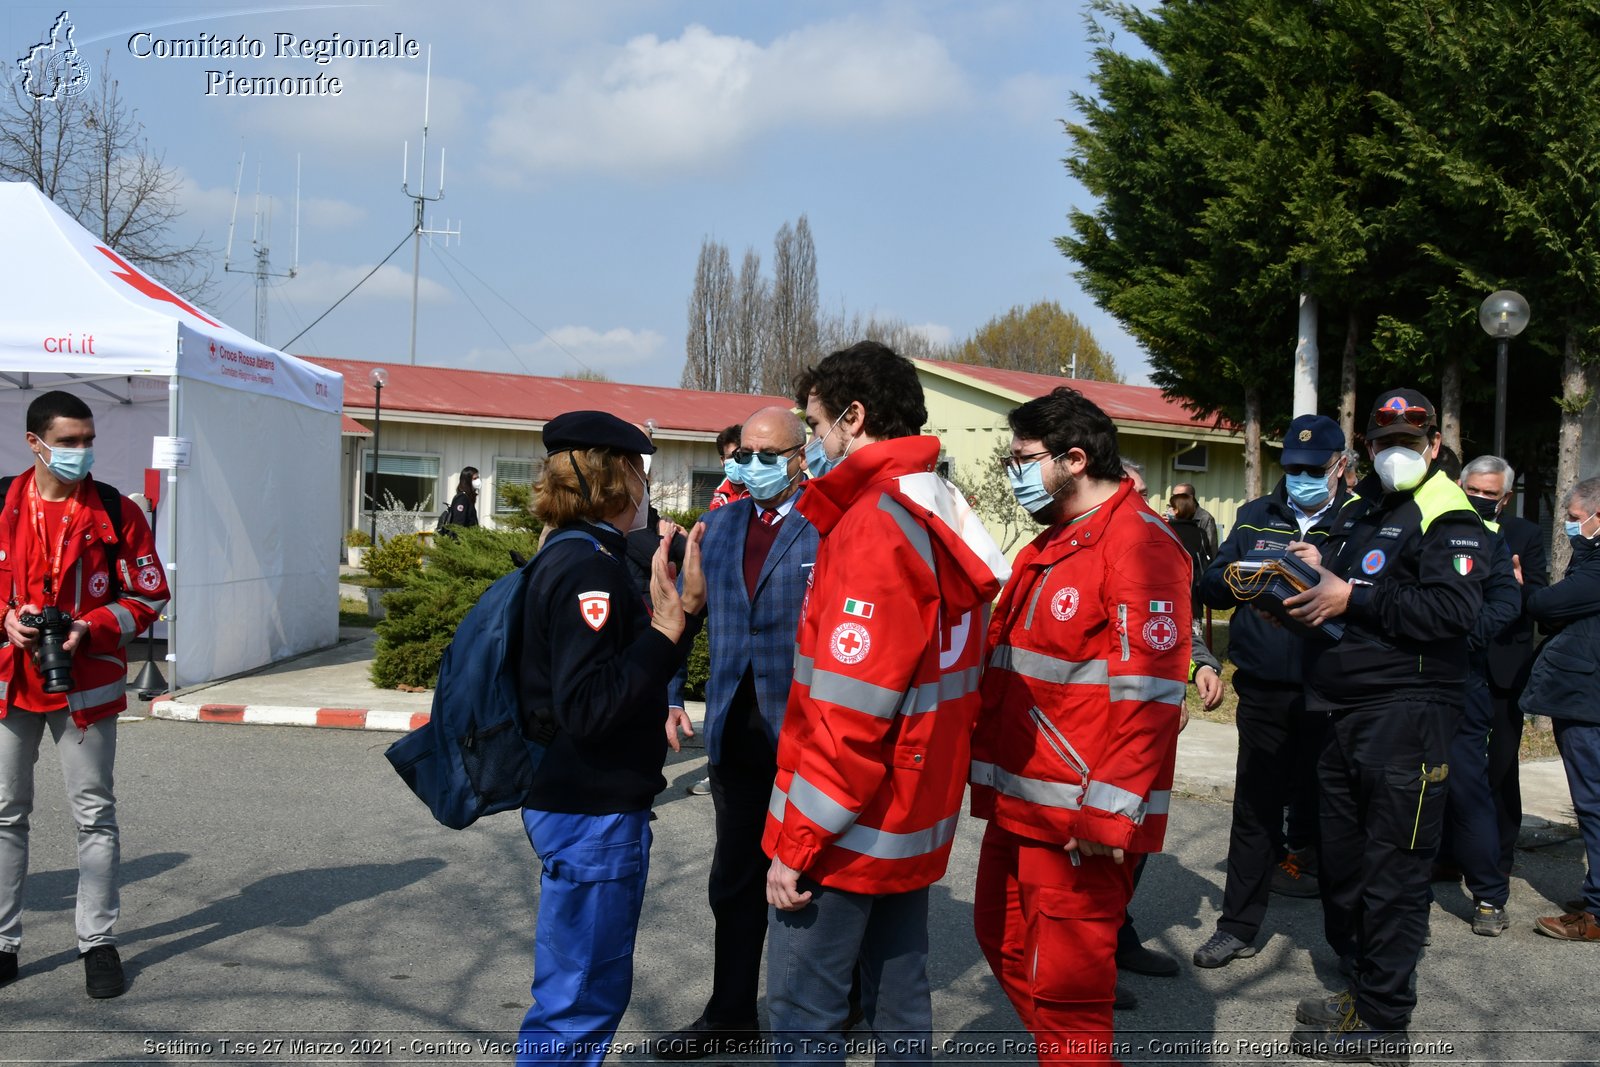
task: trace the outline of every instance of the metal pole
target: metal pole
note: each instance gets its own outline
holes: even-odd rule
[[[376,493],[381,451],[381,396],[382,384],[374,382],[375,408],[374,441],[372,461],[373,475],[373,483],[368,497],[371,516],[370,536],[373,550],[377,547],[376,523],[377,519],[377,506]]]
[[[1494,455],[1505,459],[1505,442],[1509,339],[1501,336],[1497,341],[1495,414],[1494,437]],[[1513,487],[1507,486],[1507,491]]]

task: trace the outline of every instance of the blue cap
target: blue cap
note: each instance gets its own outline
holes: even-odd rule
[[[1306,465],[1327,464],[1335,454],[1343,452],[1346,444],[1344,434],[1336,422],[1326,416],[1314,415],[1301,415],[1292,421],[1284,437],[1284,446],[1280,463],[1284,465]]]
[[[561,414],[546,422],[542,432],[542,439],[547,452],[553,454],[565,450],[603,448],[622,453],[649,455],[656,452],[656,447],[641,429],[610,413],[590,410],[578,410]]]

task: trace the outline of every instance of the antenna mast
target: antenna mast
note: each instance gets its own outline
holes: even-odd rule
[[[444,196],[444,152],[441,148],[438,182],[435,195],[426,195],[426,151],[431,91],[431,45],[427,54],[427,60],[418,190],[414,194],[409,188],[409,141],[404,145],[403,156],[402,191],[414,204],[413,240],[414,244],[412,306],[409,357],[409,364],[416,364],[417,315],[420,274],[420,246],[423,235],[430,237],[442,236],[447,247],[451,236],[460,237],[460,231],[451,229],[447,219],[444,229],[424,228],[425,204],[442,200]]]
[[[252,274],[255,279],[255,339],[266,344],[268,311],[267,290],[271,278],[291,279],[297,276],[299,244],[299,157],[297,156],[294,252],[294,262],[285,274],[270,270],[270,253],[268,235],[270,224],[271,201],[269,196],[267,221],[263,222],[261,212],[259,164],[252,236],[252,256],[255,265],[249,269],[231,267],[231,249],[236,222],[238,203],[245,157],[243,150],[236,176],[235,197],[224,261],[224,272]]]

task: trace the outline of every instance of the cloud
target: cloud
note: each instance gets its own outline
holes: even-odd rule
[[[758,135],[799,126],[834,126],[884,123],[961,107],[970,96],[966,79],[940,40],[926,32],[900,24],[853,17],[794,30],[764,46],[743,38],[722,35],[693,24],[674,40],[639,35],[606,56],[601,68],[576,71],[554,90],[526,84],[504,94],[488,124],[489,151],[527,172],[700,170],[716,164]]]
[[[653,330],[618,327],[602,331],[587,326],[565,325],[552,330],[537,342],[513,344],[512,349],[479,347],[469,350],[463,358],[465,365],[479,369],[523,371],[537,375],[556,377],[589,369],[607,374],[613,381],[631,381],[639,379],[640,368],[656,369],[661,362],[662,335]],[[676,381],[677,369],[672,368],[672,378]]]
[[[252,168],[247,156],[246,163],[247,180],[239,191],[235,217],[235,195],[232,187],[204,187],[185,171],[178,169],[179,184],[177,198],[187,221],[204,227],[210,241],[221,249],[230,221],[236,218],[234,253],[242,255],[248,253],[256,205],[255,180],[249,175]],[[263,215],[270,220],[269,236],[273,247],[288,256],[293,253],[295,198],[292,171],[277,165],[278,176],[263,175],[261,201]],[[305,234],[315,229],[347,228],[365,218],[365,208],[344,200],[312,197],[302,199],[299,205],[303,247]],[[286,187],[276,188],[269,184],[286,175]]]
[[[241,110],[240,125],[249,132],[273,137],[289,154],[318,147],[336,149],[335,161],[367,153],[392,154],[396,163],[401,163],[404,145],[409,142],[410,181],[417,182],[424,97],[428,100],[429,126],[434,135],[429,150],[429,191],[434,190],[440,145],[449,146],[451,130],[458,145],[477,91],[471,84],[434,73],[428,87],[422,63],[404,67],[345,59],[315,68],[317,72],[340,76],[343,88],[339,96],[255,97],[250,108]],[[253,75],[305,74],[304,65],[284,68],[269,64],[249,72]]]
[[[372,269],[370,265],[350,266],[318,261],[302,265],[295,279],[285,284],[282,291],[288,299],[326,305],[346,293]],[[350,295],[346,303],[401,300],[409,306],[412,293],[412,272],[390,264],[383,266]],[[453,301],[452,292],[443,285],[424,276],[420,280],[418,288],[418,303],[442,304]]]
[[[1027,72],[1007,78],[994,91],[994,102],[1000,113],[1020,125],[1029,126],[1048,125],[1053,132],[1059,132],[1058,120],[1075,116],[1070,94],[1074,86],[1071,80],[1064,77]]]
[[[945,325],[933,323],[907,325],[908,331],[921,336],[934,345],[947,346],[953,342],[955,334],[953,328]]]

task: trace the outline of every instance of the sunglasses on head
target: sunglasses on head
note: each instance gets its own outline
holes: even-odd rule
[[[1402,419],[1410,425],[1419,429],[1427,426],[1429,417],[1427,409],[1419,406],[1408,406],[1403,409],[1381,408],[1374,413],[1373,422],[1380,428],[1387,427],[1395,423],[1397,419]]]
[[[764,465],[771,466],[778,464],[782,459],[794,453],[804,447],[803,444],[779,451],[764,450],[758,451],[743,448],[739,448],[732,452],[731,457],[736,463],[745,464],[754,458]]]

